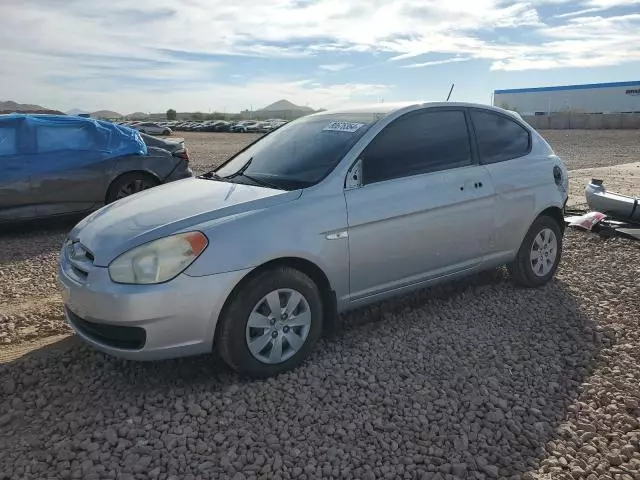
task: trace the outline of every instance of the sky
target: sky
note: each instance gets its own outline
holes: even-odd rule
[[[445,99],[452,82],[456,84],[451,100],[490,103],[493,89],[640,80],[640,0],[455,0],[240,0],[0,0],[0,100],[11,100],[64,110],[76,108],[92,111],[105,108],[126,114],[136,111],[161,112],[171,108],[181,111],[236,111],[259,108],[284,98],[300,105],[329,109],[354,104]]]

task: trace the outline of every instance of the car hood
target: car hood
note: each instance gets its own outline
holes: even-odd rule
[[[294,200],[300,196],[302,190],[288,191],[196,178],[191,178],[162,185],[120,200],[104,207],[85,218],[73,228],[68,237],[73,241],[79,241],[93,254],[95,266],[107,266],[116,257],[134,247],[171,234],[191,229],[198,230],[204,223],[261,210],[268,207]]]

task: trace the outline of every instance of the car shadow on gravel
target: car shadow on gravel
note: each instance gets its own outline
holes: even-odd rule
[[[61,233],[65,233],[71,230],[85,215],[71,215],[69,216],[57,217],[9,223],[0,223],[0,238],[7,236],[13,236],[23,234],[43,234],[50,233],[54,234]]]
[[[583,384],[597,365],[602,340],[591,318],[583,312],[566,284],[557,280],[540,289],[523,289],[512,286],[501,269],[412,294],[343,315],[341,326],[335,334],[322,339],[309,360],[296,370],[268,380],[251,381],[240,378],[212,356],[206,356],[151,363],[126,362],[97,353],[78,343],[45,357],[28,356],[0,366],[0,377],[13,379],[12,391],[23,399],[15,407],[0,389],[0,406],[8,406],[14,415],[7,426],[16,438],[29,432],[38,436],[60,434],[69,439],[109,424],[114,427],[166,423],[165,432],[191,417],[201,439],[211,444],[214,451],[225,448],[250,449],[238,436],[238,431],[250,433],[263,449],[279,449],[264,439],[267,434],[279,435],[281,417],[289,418],[288,430],[299,428],[298,435],[287,436],[286,449],[280,450],[286,464],[294,447],[305,451],[313,444],[321,457],[328,447],[336,448],[355,476],[363,477],[368,462],[375,477],[410,472],[439,472],[461,478],[517,477],[539,466],[549,442],[568,434],[562,427]],[[135,435],[146,436],[144,429]]]

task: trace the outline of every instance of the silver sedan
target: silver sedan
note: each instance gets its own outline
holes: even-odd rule
[[[267,377],[295,367],[307,357],[324,329],[340,312],[506,263],[516,283],[534,288],[550,281],[560,261],[563,232],[563,207],[567,197],[567,171],[545,140],[518,116],[495,107],[457,103],[398,105],[385,105],[316,114],[291,122],[258,140],[217,169],[198,178],[177,181],[119,200],[84,219],[70,233],[61,253],[59,273],[68,321],[79,336],[99,350],[128,359],[150,360],[206,353],[216,348],[231,367],[248,377]]]

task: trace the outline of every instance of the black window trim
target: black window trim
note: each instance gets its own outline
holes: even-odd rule
[[[524,157],[530,154],[532,150],[532,134],[530,128],[514,117],[503,113],[499,111],[478,107],[466,107],[468,118],[468,124],[472,134],[473,138],[472,142],[476,151],[478,164],[483,165],[488,165],[501,163],[512,160]],[[528,136],[528,147],[526,153],[517,156],[494,162],[483,162],[477,135],[475,129],[471,115],[472,111],[476,111],[484,113],[488,113],[500,116],[515,123],[526,131]]]
[[[345,179],[345,186],[348,177],[353,167],[358,161],[362,161],[362,179],[361,188],[369,185],[373,185],[431,174],[466,167],[479,165],[479,152],[477,148],[471,119],[466,107],[458,106],[442,106],[440,107],[431,107],[421,108],[407,112],[394,119],[380,130],[369,142],[362,150],[348,170]],[[365,182],[366,175],[365,170],[365,160],[362,156],[369,146],[390,126],[399,120],[412,116],[424,113],[439,112],[444,111],[457,111],[463,113],[466,125],[468,139],[470,151],[470,163],[468,164],[445,168],[430,169],[409,175],[396,177],[369,183]]]

